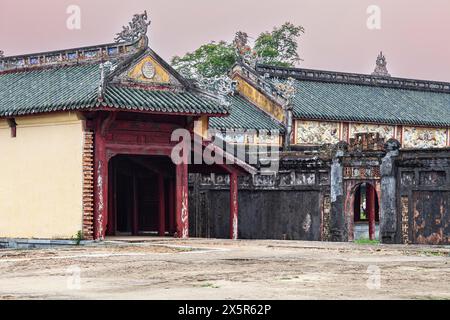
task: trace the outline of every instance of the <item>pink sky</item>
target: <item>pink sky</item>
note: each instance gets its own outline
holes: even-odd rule
[[[152,23],[149,34],[151,47],[167,60],[174,56],[193,50],[202,44],[214,40],[231,40],[236,31],[243,30],[255,37],[260,33],[288,21],[303,25],[307,31],[300,41],[300,55],[304,60],[299,67],[365,73],[372,73],[375,59],[380,50],[384,51],[388,60],[390,73],[394,76],[446,81],[450,81],[450,1],[446,0],[251,0],[59,0],[1,0],[0,13],[0,49],[11,55],[54,50],[112,42],[116,33],[128,22],[133,14],[148,10]],[[71,4],[80,6],[82,11],[82,30],[71,31],[66,28],[66,8]],[[382,29],[376,31],[367,29],[367,6],[374,4],[382,9]]]

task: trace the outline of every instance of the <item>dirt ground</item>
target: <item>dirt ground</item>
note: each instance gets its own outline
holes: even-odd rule
[[[450,247],[430,247],[370,245],[285,241],[235,241],[194,239],[187,241],[171,239],[130,239],[126,242],[115,239],[101,244],[78,247],[38,250],[0,250],[0,299],[191,299],[195,300],[216,299],[450,299]]]

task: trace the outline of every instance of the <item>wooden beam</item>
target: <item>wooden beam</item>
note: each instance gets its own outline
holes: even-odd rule
[[[7,122],[11,130],[11,138],[16,138],[17,136],[17,126],[16,122],[14,118],[6,118]]]
[[[111,113],[110,111],[106,119],[103,120],[100,127],[100,134],[103,136],[105,136],[112,124],[115,120],[117,116],[118,111],[112,111]]]

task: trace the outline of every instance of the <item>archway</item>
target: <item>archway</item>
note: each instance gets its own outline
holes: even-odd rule
[[[361,183],[356,188],[354,193],[353,216],[354,227],[353,228],[353,240],[359,240],[363,239],[378,240],[379,238],[379,234],[380,210],[379,201],[376,189],[371,183]]]

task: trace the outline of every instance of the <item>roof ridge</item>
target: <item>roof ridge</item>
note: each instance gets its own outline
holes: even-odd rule
[[[298,80],[315,81],[331,83],[351,84],[369,86],[374,86],[398,89],[425,91],[444,93],[450,93],[450,82],[446,82],[427,80],[412,79],[395,77],[385,77],[381,76],[364,74],[343,72],[289,67],[284,67],[265,65],[257,65],[256,72],[266,74],[272,77],[278,77],[282,78],[291,77]]]
[[[140,39],[134,42],[127,42],[113,43],[90,46],[37,53],[26,54],[0,58],[0,73],[7,71],[12,71],[27,70],[37,68],[73,65],[84,63],[99,62],[114,59],[125,58],[133,55],[143,49],[146,45],[145,39]]]

